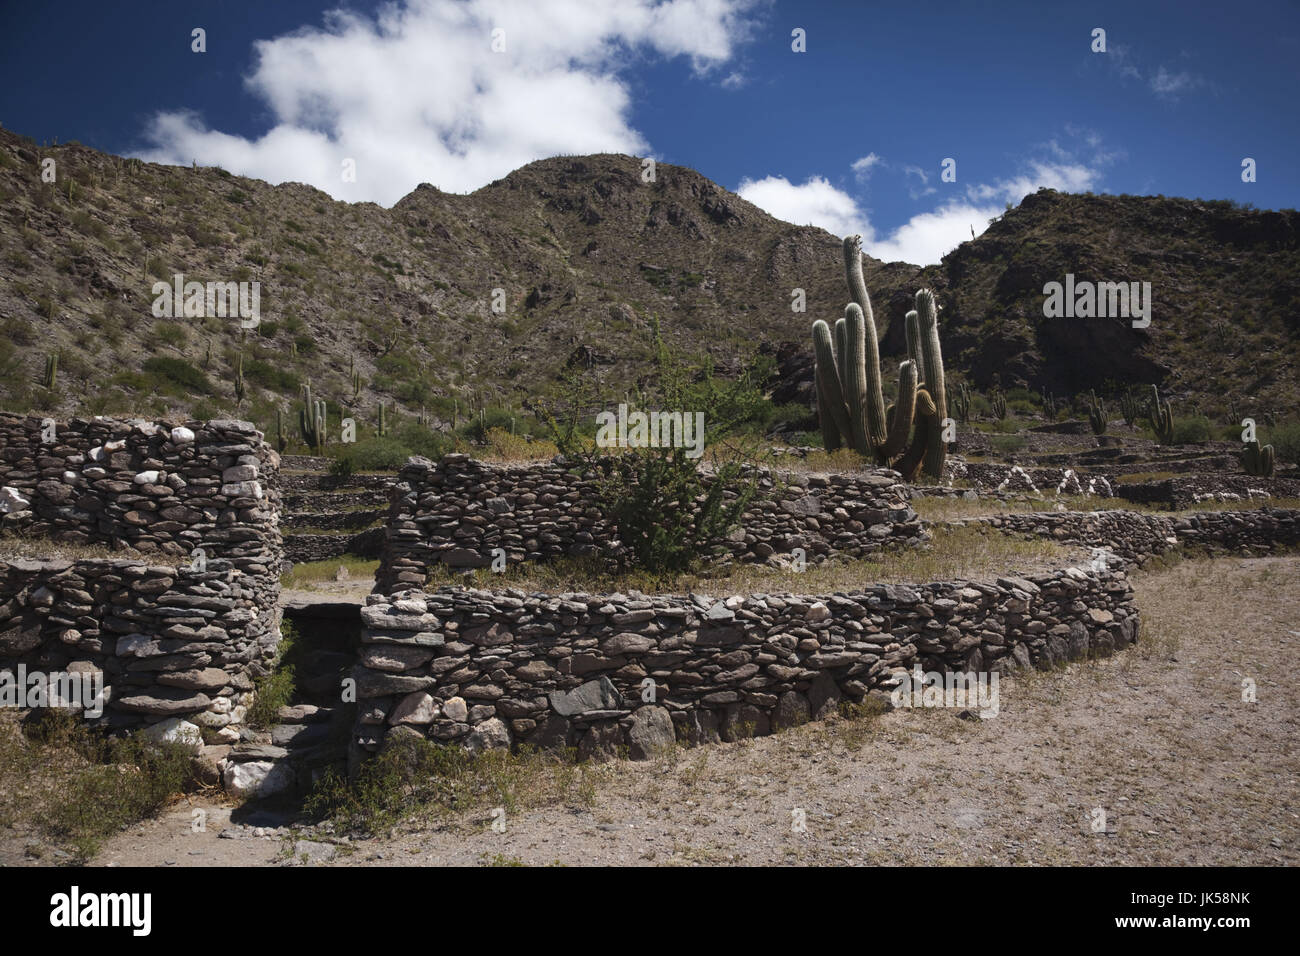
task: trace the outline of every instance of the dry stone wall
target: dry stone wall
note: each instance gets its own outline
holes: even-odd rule
[[[826,715],[842,701],[856,702],[884,692],[916,664],[937,671],[1004,672],[1114,651],[1137,640],[1138,614],[1125,572],[1072,569],[988,583],[957,581],[915,587],[880,585],[855,593],[815,596],[757,594],[717,600],[705,597],[567,594],[553,595],[449,589],[370,596],[363,612],[363,655],[355,673],[359,703],[355,757],[379,749],[390,736],[420,736],[477,750],[525,743],[543,748],[574,747],[584,756],[608,755],[624,747],[636,758],[675,740],[706,742],[760,734]]]
[[[41,539],[122,551],[122,558],[61,561],[8,559],[0,562],[0,670],[102,672],[110,690],[101,720],[119,728],[181,716],[233,739],[249,693],[279,639],[279,572],[283,560],[279,527],[278,457],[251,423],[225,420],[176,425],[138,420],[92,419],[53,424],[34,417],[0,416],[0,483],[5,503],[3,530],[16,538],[5,550],[38,556],[48,551]]]
[[[423,586],[431,569],[440,563],[452,567],[484,567],[491,563],[493,549],[502,548],[510,562],[616,552],[613,529],[602,510],[594,474],[577,472],[560,459],[541,464],[495,466],[454,453],[437,462],[417,457],[407,462],[393,488],[386,540],[376,583],[376,593]],[[801,548],[810,564],[838,555],[862,556],[886,547],[921,544],[929,537],[904,497],[899,473],[884,469],[857,475],[792,475],[784,478],[763,470],[756,474],[760,492],[727,543],[733,560],[770,562]]]
[[[1300,546],[1300,510],[1263,507],[1240,511],[1207,511],[1186,515],[1172,516],[1126,511],[1012,513],[964,519],[953,524],[983,524],[1010,532],[1052,537],[1062,541],[1102,549],[1126,562],[1140,563],[1178,547],[1190,545],[1212,552],[1250,550],[1265,551]]]

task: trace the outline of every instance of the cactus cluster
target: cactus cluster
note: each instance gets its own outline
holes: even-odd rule
[[[1243,468],[1248,475],[1260,477],[1272,477],[1275,469],[1275,454],[1273,444],[1266,445],[1261,448],[1258,439],[1245,443],[1242,459]]]
[[[1140,404],[1134,396],[1131,387],[1126,387],[1120,398],[1120,406],[1121,412],[1125,425],[1131,426],[1138,420],[1140,413]]]
[[[964,424],[968,424],[970,419],[971,399],[971,393],[968,385],[963,382],[958,387],[954,395],[953,403],[959,419]]]
[[[882,390],[878,332],[862,273],[860,236],[849,236],[843,246],[847,282],[851,299],[833,332],[825,320],[815,321],[812,330],[816,369],[816,396],[825,447],[830,452],[846,445],[862,456],[874,456],[878,464],[895,466],[910,481],[922,470],[934,479],[941,477],[947,447],[943,437],[943,422],[947,415],[947,401],[934,295],[928,288],[916,292],[916,309],[905,316],[909,358],[900,364],[897,400],[887,408]]]
[[[1092,432],[1099,437],[1105,433],[1108,425],[1108,419],[1104,403],[1096,397],[1095,391],[1091,391],[1088,412],[1089,424]]]
[[[1007,407],[1005,397],[1000,391],[996,391],[991,395],[990,402],[994,416],[1000,421],[1005,419],[1007,415]]]
[[[1161,403],[1157,385],[1152,385],[1152,391],[1151,404],[1149,410],[1149,420],[1160,445],[1169,445],[1173,443],[1174,424],[1171,407],[1168,402]]]
[[[305,443],[319,454],[327,441],[327,415],[326,404],[323,399],[313,401],[310,381],[304,387],[304,407],[300,411],[300,432]]]
[[[1058,402],[1053,393],[1044,389],[1041,392],[1042,402],[1045,418],[1049,421],[1055,421],[1060,407]]]

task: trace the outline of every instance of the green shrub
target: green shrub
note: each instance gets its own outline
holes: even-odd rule
[[[182,389],[203,394],[210,394],[213,390],[211,382],[203,372],[185,360],[173,357],[155,356],[144,361],[143,370],[156,379],[162,379],[163,383],[157,383],[166,391],[165,385],[178,386]]]
[[[255,686],[256,698],[254,704],[247,712],[247,720],[250,726],[257,728],[269,727],[277,722],[279,710],[291,700],[295,685],[295,670],[294,653],[296,645],[296,631],[291,623],[284,622],[281,629],[282,637],[277,650],[276,659],[269,673],[257,680]]]
[[[1288,420],[1272,428],[1261,428],[1261,444],[1271,443],[1274,447],[1276,457],[1279,461],[1295,464],[1300,464],[1300,420]]]
[[[1178,419],[1174,422],[1172,444],[1177,445],[1203,442],[1211,440],[1213,429],[1210,420],[1204,416],[1191,416]]]

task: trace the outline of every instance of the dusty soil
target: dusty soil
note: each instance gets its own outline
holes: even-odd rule
[[[952,710],[898,711],[875,718],[831,721],[752,741],[686,750],[650,763],[614,762],[600,769],[594,786],[579,802],[509,811],[504,832],[493,832],[487,812],[410,822],[396,833],[332,848],[299,844],[297,852],[329,865],[500,865],[903,864],[1175,864],[1300,864],[1300,762],[1296,747],[1300,710],[1292,690],[1300,662],[1300,556],[1188,562],[1138,578],[1144,628],[1139,646],[1116,657],[1002,682],[998,717],[965,721]],[[229,825],[231,807],[195,797],[109,841],[96,865],[256,865],[288,862],[294,841]],[[52,863],[12,852],[22,833],[0,834],[6,862]],[[1243,678],[1256,681],[1258,703],[1242,702]],[[191,827],[195,808],[208,813],[202,833]],[[806,832],[796,832],[796,811],[802,811]]]

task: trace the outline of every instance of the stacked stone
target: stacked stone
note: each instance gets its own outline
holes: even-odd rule
[[[370,596],[363,612],[363,655],[356,671],[359,705],[355,756],[379,749],[391,734],[460,743],[473,750],[524,743],[542,748],[575,747],[586,757],[625,751],[640,758],[675,740],[703,742],[762,734],[828,714],[843,700],[860,702],[869,695],[881,695],[918,662],[927,670],[1012,671],[1120,649],[1137,639],[1138,612],[1124,571],[1087,572],[1072,568],[1026,578],[1002,578],[994,584],[954,581],[917,588],[887,585],[831,596],[755,595],[717,600],[704,597],[566,594],[550,595],[449,589]]]
[[[266,614],[248,577],[210,569],[200,573],[188,566],[152,565],[138,560],[88,560],[70,561],[0,561],[0,651],[0,669],[14,674],[21,663],[28,673],[102,673],[104,712],[93,720],[110,728],[130,728],[181,715],[231,741],[239,739],[232,726],[241,722],[260,662],[270,649],[261,621]]]
[[[114,726],[131,726],[184,713],[217,730],[239,722],[243,700],[278,641],[281,539],[278,527],[279,496],[274,484],[279,458],[250,423],[222,420],[176,426],[155,421],[97,419],[56,424],[54,441],[45,442],[42,419],[5,415],[0,416],[0,484],[23,502],[3,517],[4,530],[29,538],[45,538],[170,557],[170,564],[140,560],[5,563],[0,581],[0,665],[68,662],[103,669],[115,689],[105,719]]]
[[[579,472],[559,459],[541,464],[494,466],[454,453],[436,463],[421,457],[411,459],[401,471],[393,488],[386,540],[376,583],[377,593],[423,585],[433,566],[482,567],[490,565],[494,548],[503,550],[509,562],[544,560],[559,557],[617,553],[612,528],[601,507],[596,474]],[[928,539],[920,520],[904,499],[904,485],[898,473],[884,469],[859,475],[781,477],[764,470],[754,471],[759,493],[723,549],[732,560],[772,562],[801,548],[807,561],[813,563],[838,555],[862,556],[889,546],[916,545]]]
[[[1177,545],[1173,520],[1164,516],[1117,510],[1089,512],[1048,512],[1012,513],[963,519],[952,522],[954,526],[974,524],[990,526],[1007,532],[1053,538],[1062,542],[1104,549],[1126,561],[1141,562],[1152,556],[1164,553]]]
[[[1261,508],[1256,510],[1238,511],[1207,511],[1179,518],[1173,524],[1181,542],[1201,547],[1210,551],[1269,551],[1300,546],[1300,509]]]
[[[952,525],[981,524],[1009,532],[1054,538],[1063,542],[1103,549],[1127,562],[1141,563],[1185,544],[1194,544],[1208,551],[1271,550],[1300,545],[1300,511],[1293,509],[1262,508],[1248,511],[1209,511],[1178,518],[1128,511],[1011,513],[957,520]]]

